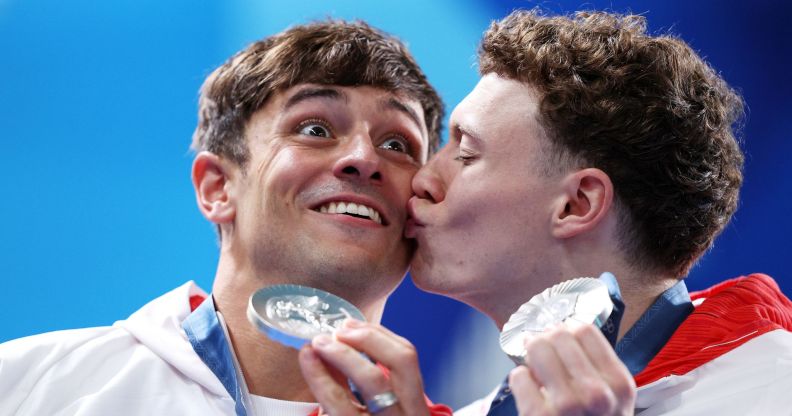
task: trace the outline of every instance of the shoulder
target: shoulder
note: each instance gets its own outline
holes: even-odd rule
[[[54,414],[64,409],[88,415],[101,414],[170,414],[174,408],[182,409],[187,414],[224,413],[218,409],[228,407],[228,401],[216,392],[223,393],[222,386],[205,367],[192,349],[179,323],[190,310],[188,298],[192,291],[187,285],[150,302],[126,320],[116,322],[113,326],[53,332],[19,339],[0,345],[0,391],[4,392],[0,404],[0,414]],[[206,389],[216,384],[221,388]]]
[[[692,414],[780,414],[792,408],[792,396],[788,394],[792,387],[792,333],[783,329],[778,329],[758,336],[688,373],[668,376],[640,388],[636,406],[650,414],[672,414],[677,415]]]
[[[79,360],[94,356],[98,350],[116,347],[130,342],[129,334],[125,331],[112,327],[97,327],[89,328],[57,331],[21,338],[0,344],[0,360],[4,364],[0,368],[0,382],[7,381],[9,373],[25,370],[19,375],[25,375],[37,370],[42,371],[62,361]]]
[[[134,341],[126,331],[112,327],[98,327],[92,328],[58,331],[13,340],[0,345],[0,391],[4,391],[5,396],[0,408],[0,414],[15,413],[24,409],[25,402],[41,393],[48,394],[53,388],[77,390],[84,376],[95,375],[91,364],[103,361],[125,349]]]
[[[26,337],[13,340],[0,344],[0,359],[3,363],[3,367],[0,367],[2,374],[9,370],[9,366],[17,363],[29,366],[45,366],[69,356],[77,350],[93,343],[97,340],[108,336],[112,338],[115,331],[117,336],[117,331],[110,327],[96,327],[90,328],[56,331]]]

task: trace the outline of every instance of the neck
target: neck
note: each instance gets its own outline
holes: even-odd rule
[[[222,253],[212,293],[218,310],[222,313],[227,325],[231,344],[240,366],[249,391],[254,395],[289,401],[314,402],[314,398],[302,376],[298,362],[298,351],[271,340],[257,330],[247,319],[246,311],[248,298],[261,287],[285,282],[265,277],[258,277],[229,261],[225,261]],[[380,299],[363,305],[357,305],[368,321],[379,323],[386,299]]]

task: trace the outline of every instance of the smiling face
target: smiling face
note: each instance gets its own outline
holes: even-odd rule
[[[453,297],[477,307],[486,302],[497,302],[515,288],[522,293],[529,284],[540,290],[559,279],[550,267],[548,257],[557,245],[551,233],[552,204],[560,194],[560,173],[548,173],[554,169],[545,169],[548,142],[544,130],[537,121],[537,93],[526,84],[489,74],[484,76],[476,87],[456,108],[451,117],[449,143],[414,177],[413,186],[417,196],[410,200],[410,209],[415,223],[408,226],[406,235],[417,240],[418,248],[410,271],[416,284],[423,289]]]
[[[393,290],[403,276],[412,253],[409,242],[403,237],[407,201],[412,194],[410,181],[428,154],[427,135],[421,105],[417,102],[374,87],[347,87],[301,84],[275,95],[249,121],[245,134],[251,157],[244,170],[234,174],[229,196],[234,199],[235,211],[232,227],[224,226],[223,244],[232,248],[233,255],[248,264],[256,278],[313,286],[346,296],[381,296]]]

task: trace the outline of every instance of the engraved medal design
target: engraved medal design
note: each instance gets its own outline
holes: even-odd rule
[[[347,301],[328,292],[310,287],[288,284],[265,287],[255,292],[250,298],[247,310],[248,320],[271,339],[279,342],[284,345],[298,349],[315,336],[324,333],[332,333],[335,329],[339,328],[344,320],[349,317],[365,321],[363,314],[353,305]]]
[[[587,277],[583,277],[563,282],[543,291],[524,304],[512,315],[504,326],[499,339],[502,350],[517,364],[523,364],[525,352],[523,342],[525,338],[533,336],[562,323],[572,326],[591,324],[601,327],[607,320],[614,308],[606,285],[598,279]]]

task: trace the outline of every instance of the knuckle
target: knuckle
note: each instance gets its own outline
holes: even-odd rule
[[[337,385],[332,385],[327,393],[330,400],[335,403],[339,403],[346,399],[347,395],[345,390],[341,386]]]
[[[358,334],[358,337],[365,340],[374,335],[375,330],[368,324],[366,324],[366,325],[355,328],[355,333]]]
[[[546,406],[527,408],[522,407],[518,406],[518,416],[550,416],[552,413]]]
[[[524,345],[526,352],[535,354],[545,350],[551,348],[551,344],[546,336],[537,336],[539,337],[528,338]]]
[[[416,348],[411,344],[403,345],[399,350],[397,354],[398,360],[409,363],[417,362],[417,358],[418,356]]]
[[[523,376],[519,375],[525,370],[522,369],[526,366],[521,365],[516,367],[509,371],[508,378],[508,382],[509,386],[513,388],[514,386],[515,381],[519,382],[519,379]]]
[[[533,408],[525,409],[520,409],[520,416],[527,415],[534,416],[550,416],[557,412],[552,411],[548,408],[546,404],[543,406],[538,406]]]
[[[390,331],[390,336],[398,343],[402,345],[412,345],[412,344],[408,339],[391,332]]]
[[[614,393],[620,401],[625,402],[631,402],[635,400],[637,395],[637,388],[635,383],[631,376],[624,381],[626,382],[616,384],[614,387]]]
[[[555,406],[559,414],[564,415],[576,415],[581,413],[582,406],[580,402],[575,398],[568,395],[564,395],[557,398],[556,401]]]
[[[365,369],[361,374],[361,379],[366,386],[369,386],[372,391],[381,392],[387,390],[389,386],[387,381],[384,375],[380,369],[374,366],[370,366]]]
[[[564,328],[559,327],[552,330],[552,331],[548,332],[546,336],[548,341],[552,343],[556,343],[557,342],[562,341],[569,335]]]
[[[597,335],[600,331],[596,326],[592,325],[580,325],[572,330],[573,335],[577,338],[580,339],[588,338]]]
[[[588,413],[599,414],[606,414],[612,412],[616,404],[615,397],[611,391],[600,384],[596,384],[591,386],[585,390],[582,402],[585,409]]]
[[[621,401],[629,400],[635,398],[637,394],[637,387],[634,379],[625,366],[621,371],[616,371],[606,376],[611,392]]]

